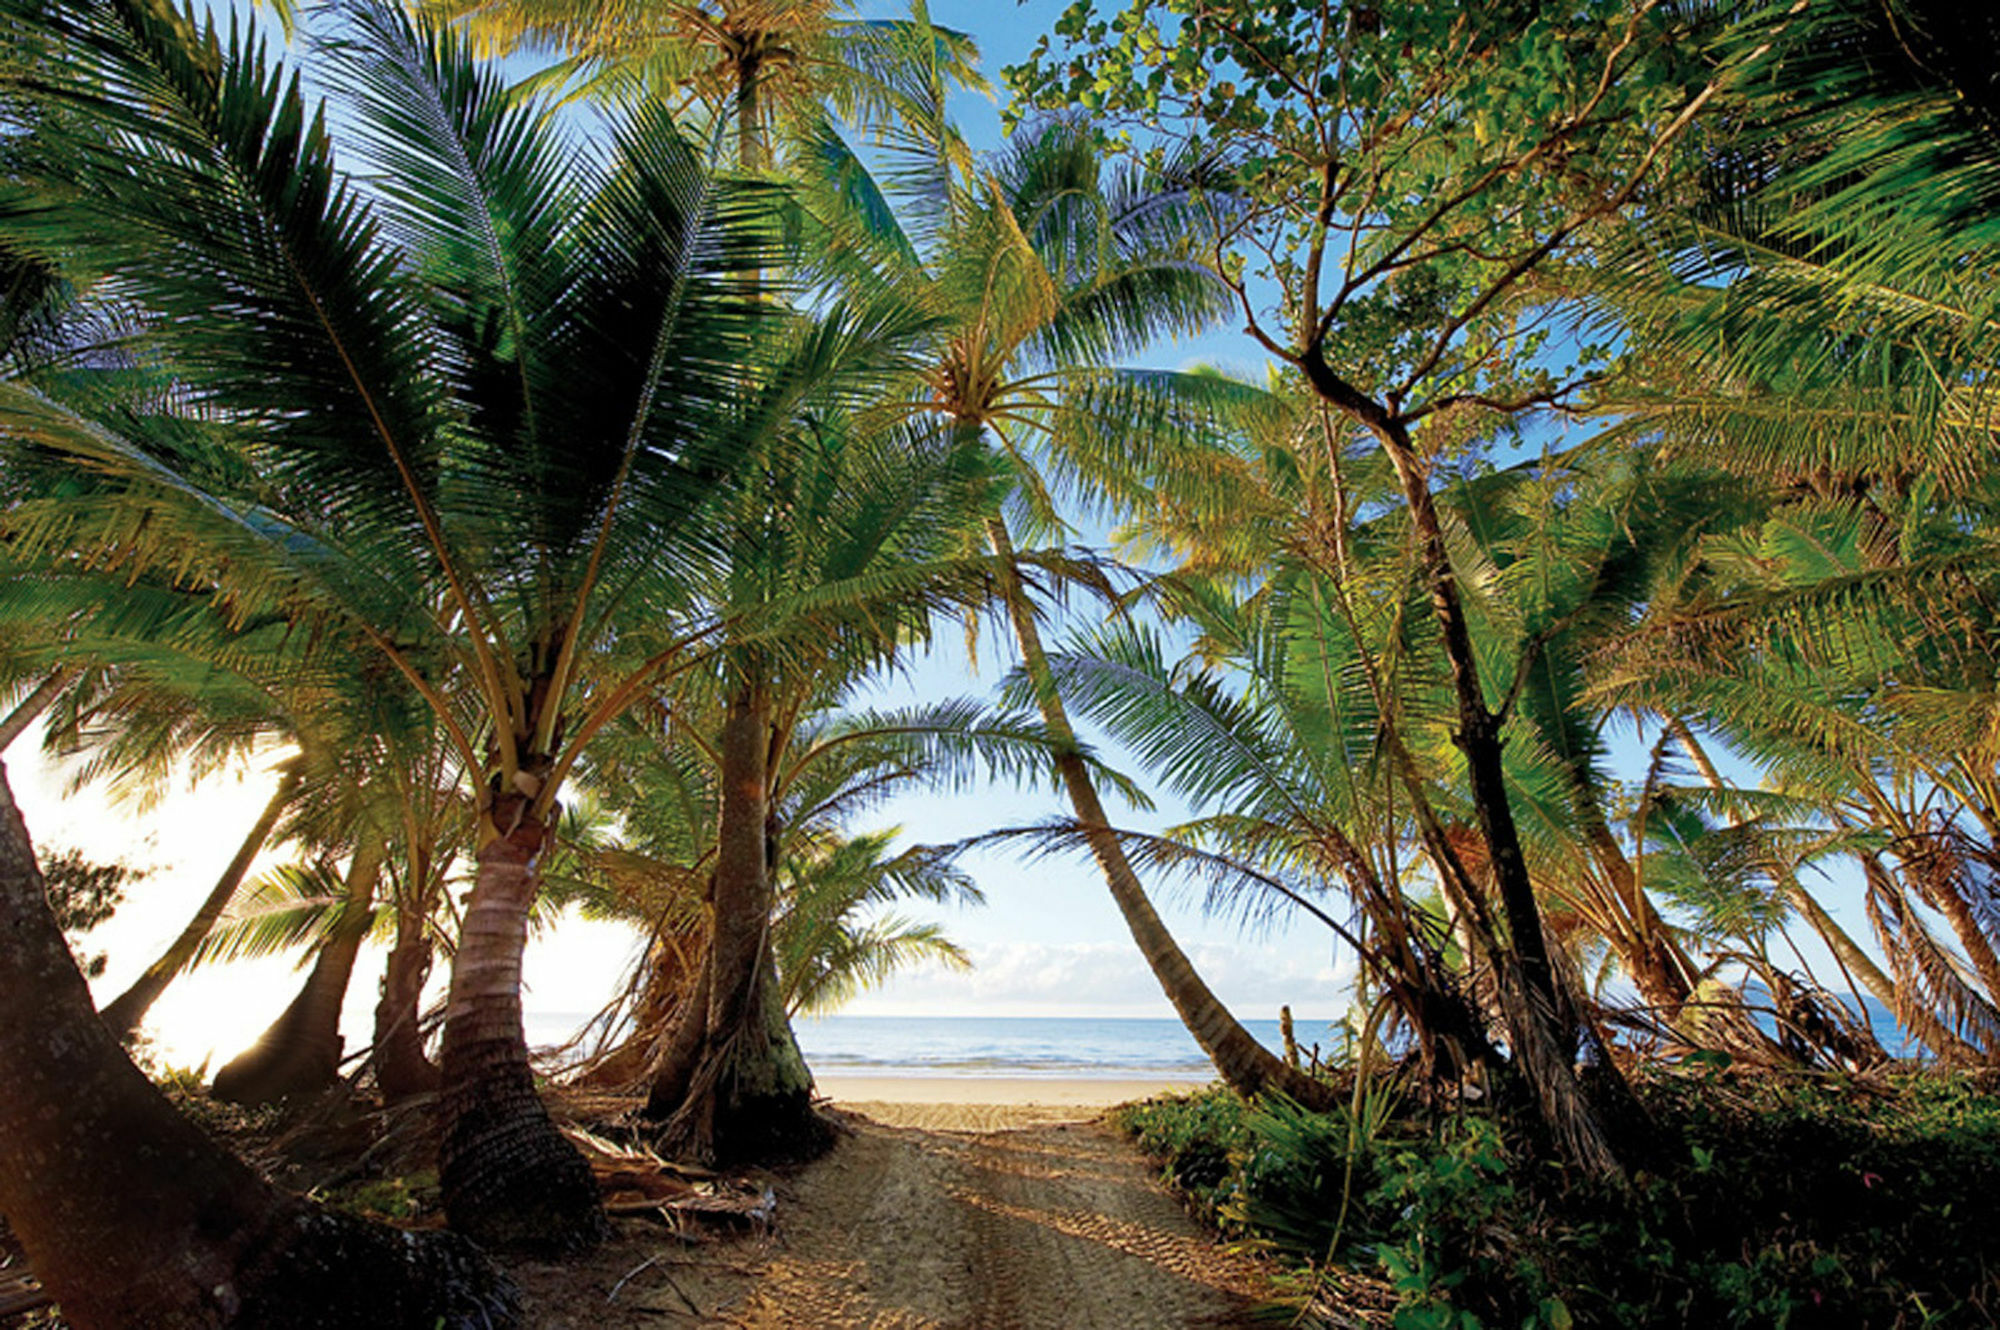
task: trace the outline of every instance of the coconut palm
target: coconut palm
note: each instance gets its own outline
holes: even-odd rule
[[[536,1099],[519,1023],[519,955],[538,862],[563,782],[593,735],[689,656],[707,631],[684,595],[695,517],[746,457],[738,405],[774,307],[745,296],[741,278],[774,262],[767,194],[713,178],[656,104],[614,115],[604,147],[573,141],[540,103],[513,95],[453,37],[435,35],[379,5],[342,6],[355,37],[328,56],[327,79],[352,98],[341,120],[371,168],[367,193],[335,170],[328,132],[244,38],[229,47],[141,4],[79,4],[40,10],[29,27],[65,41],[65,59],[16,84],[71,124],[117,127],[119,153],[50,151],[36,162],[49,208],[9,232],[31,251],[116,272],[120,302],[148,312],[146,352],[176,387],[138,410],[64,393],[54,381],[9,385],[1,410],[18,459],[29,446],[99,488],[98,514],[150,515],[151,542],[120,546],[131,561],[190,557],[230,595],[321,619],[370,643],[376,660],[426,700],[459,765],[481,774],[479,868],[456,958],[443,1057],[443,1184],[452,1221],[488,1240],[557,1247],[594,1240],[603,1223],[593,1184]],[[35,527],[35,550],[101,547],[103,529],[74,504]],[[778,352],[757,366],[766,384],[813,371]],[[87,228],[108,217],[107,241],[93,249]]]
[[[178,1113],[132,1063],[93,1011],[86,985],[49,910],[25,826],[0,774],[0,992],[33,995],[34,1017],[0,1022],[0,1069],[10,1089],[0,1100],[0,1209],[69,1323],[84,1328],[140,1325],[302,1327],[336,1322],[470,1326],[510,1324],[515,1295],[471,1245],[450,1234],[404,1234],[320,1209],[271,1186]]]
[[[880,399],[829,397],[811,412],[780,423],[792,437],[765,454],[761,484],[730,512],[726,561],[708,594],[731,625],[710,675],[682,678],[696,714],[720,717],[712,730],[686,736],[704,748],[714,767],[716,824],[708,879],[706,961],[678,1029],[653,1072],[647,1114],[668,1119],[668,1140],[702,1154],[740,1154],[747,1140],[802,1150],[815,1138],[807,1075],[788,1031],[772,945],[778,822],[795,750],[816,711],[911,642],[928,636],[933,613],[985,596],[985,563],[960,556],[964,527],[990,480],[984,453],[947,435],[897,427]]]
[[[565,59],[553,72],[558,79],[579,79],[586,92],[613,98],[645,91],[670,94],[719,125],[730,122],[739,163],[749,171],[835,148],[828,113],[923,161],[964,160],[964,147],[944,120],[944,98],[951,88],[984,88],[973,44],[965,34],[932,26],[923,0],[916,0],[908,19],[863,19],[833,0],[638,0],[609,6],[584,0],[423,0],[422,11],[461,24],[483,44],[497,51],[531,50],[560,53]]]

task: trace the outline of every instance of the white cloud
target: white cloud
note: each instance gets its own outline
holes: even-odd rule
[[[974,969],[965,973],[930,965],[901,973],[882,989],[859,998],[847,1009],[855,1014],[1128,1017],[1173,1017],[1173,1011],[1133,943],[1099,941],[1066,943],[1002,942],[970,946]],[[1206,982],[1240,1017],[1275,1018],[1279,1006],[1289,1004],[1303,1017],[1332,1018],[1345,1006],[1348,968],[1335,969],[1324,954],[1296,943],[1276,947],[1208,942],[1189,948],[1190,958]]]

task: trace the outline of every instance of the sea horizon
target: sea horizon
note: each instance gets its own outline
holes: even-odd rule
[[[1213,1066],[1178,1018],[1131,1016],[1030,1016],[835,1014],[794,1018],[793,1029],[807,1063],[815,1073],[846,1078],[1093,1079],[1177,1081],[1208,1080],[1215,1075]],[[561,1046],[590,1018],[586,1012],[529,1012],[525,1018],[531,1047]],[[1326,1060],[1338,1051],[1345,1032],[1327,1019],[1294,1018],[1294,1029],[1303,1060]],[[1894,1055],[1909,1056],[1913,1043],[1886,1012],[1873,1002],[1866,1004],[1876,1035]],[[1244,1028],[1275,1054],[1284,1051],[1278,1019],[1242,1019]]]
[[[793,1030],[808,1064],[815,1073],[850,1078],[1016,1078],[1029,1079],[1208,1080],[1214,1068],[1178,1018],[1129,1016],[907,1016],[839,1013],[794,1019]],[[564,1044],[587,1017],[580,1013],[530,1012],[527,1017],[529,1043],[538,1047]],[[1296,1020],[1295,1031],[1306,1058],[1317,1044],[1323,1057],[1331,1050],[1334,1032],[1329,1021]],[[1279,1021],[1250,1019],[1241,1022],[1252,1035],[1275,1052],[1283,1052]]]

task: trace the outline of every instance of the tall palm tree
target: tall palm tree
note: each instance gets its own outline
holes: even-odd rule
[[[1092,493],[1132,484],[1133,465],[1165,446],[1167,423],[1179,415],[1206,416],[1208,380],[1184,375],[1121,373],[1100,368],[1107,359],[1135,351],[1156,336],[1195,329],[1219,311],[1220,292],[1189,261],[1201,221],[1165,180],[1108,167],[1088,131],[1080,124],[1052,120],[1021,136],[981,174],[957,189],[928,254],[897,232],[859,240],[888,251],[892,270],[948,314],[928,375],[930,399],[921,406],[1007,459],[1018,487],[1016,503],[1043,526],[1054,520],[1052,486]],[[1051,743],[1059,779],[1124,920],[1167,997],[1226,1081],[1246,1094],[1274,1087],[1308,1103],[1322,1098],[1321,1088],[1262,1047],[1210,991],[1154,909],[1108,818],[1059,692],[1053,684],[1008,519],[996,511],[984,524],[1000,594]],[[1161,439],[1145,438],[1146,422],[1160,425]]]
[[[965,525],[991,479],[982,453],[946,435],[896,427],[888,407],[915,382],[904,363],[884,394],[870,381],[852,385],[863,393],[831,394],[792,419],[770,416],[773,448],[762,454],[763,476],[727,517],[728,555],[709,594],[731,626],[703,688],[709,691],[717,807],[707,907],[707,956],[696,1002],[683,1005],[681,1026],[653,1074],[647,1114],[668,1118],[668,1140],[702,1154],[742,1152],[726,1138],[802,1148],[813,1139],[808,1078],[788,1031],[772,946],[778,815],[794,747],[815,711],[914,640],[928,636],[932,614],[985,595],[984,562],[958,556]],[[808,330],[808,346],[835,329]]]
[[[456,40],[360,0],[339,10],[356,35],[329,59],[328,80],[352,97],[340,122],[362,148],[375,186],[367,192],[335,170],[328,132],[246,38],[228,48],[144,3],[76,3],[36,13],[30,26],[75,50],[15,86],[75,125],[117,127],[119,153],[51,151],[35,160],[49,208],[9,233],[26,249],[116,273],[121,300],[150,313],[145,346],[175,390],[136,407],[68,393],[57,380],[7,386],[0,409],[16,452],[86,476],[121,522],[146,513],[151,541],[119,546],[129,561],[189,558],[225,596],[323,620],[370,643],[376,661],[427,701],[460,766],[481,773],[479,867],[455,961],[444,1054],[442,1182],[452,1222],[486,1240],[558,1247],[596,1240],[603,1223],[594,1185],[537,1100],[520,1025],[518,961],[557,793],[593,735],[691,654],[707,633],[683,594],[694,518],[746,455],[730,417],[771,307],[744,298],[741,277],[774,261],[766,194],[714,179],[657,105],[615,115],[604,150],[572,141],[543,105],[513,95]],[[101,547],[104,529],[73,504],[35,526],[34,550]]]
[[[44,1285],[58,1300],[66,1321],[79,1327],[178,1326],[304,1327],[329,1324],[506,1325],[513,1321],[514,1291],[471,1245],[454,1235],[401,1233],[323,1210],[269,1185],[178,1112],[132,1063],[92,1009],[87,987],[49,909],[25,826],[0,772],[0,992],[31,995],[35,1011],[0,1023],[0,1071],[9,1089],[0,1098],[0,1206]]]
[[[964,160],[965,149],[944,121],[944,97],[952,87],[984,89],[975,48],[966,34],[933,26],[923,0],[915,0],[908,19],[861,18],[836,0],[638,0],[609,6],[587,0],[422,0],[422,12],[460,24],[490,50],[558,52],[566,58],[555,73],[604,98],[668,92],[719,125],[731,122],[738,163],[752,172],[831,147],[829,114],[925,160]]]

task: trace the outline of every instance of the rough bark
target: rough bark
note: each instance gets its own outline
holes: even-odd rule
[[[421,1022],[421,996],[432,964],[432,947],[421,911],[399,907],[396,940],[387,960],[374,1015],[372,1064],[378,1089],[386,1102],[391,1104],[435,1092],[440,1073],[425,1051]]]
[[[1057,748],[1056,765],[1078,823],[1136,945],[1177,1014],[1228,1085],[1245,1097],[1275,1090],[1311,1107],[1327,1107],[1334,1100],[1330,1088],[1287,1064],[1255,1039],[1208,987],[1157,914],[1106,815],[1054,681],[1030,603],[1018,575],[1011,539],[1000,519],[988,519],[987,534],[995,554],[997,574],[1028,678],[1034,689],[1045,726]]]
[[[488,1246],[552,1253],[589,1249],[603,1240],[609,1229],[588,1164],[553,1124],[536,1091],[522,1024],[521,964],[546,830],[527,814],[527,799],[511,792],[499,797],[489,815],[506,831],[478,850],[476,875],[453,964],[440,1066],[440,1187],[450,1226]]]
[[[514,1292],[475,1249],[454,1234],[401,1234],[351,1217],[331,1215],[270,1186],[181,1116],[133,1065],[93,1011],[87,990],[48,908],[29,840],[0,768],[0,1003],[0,1207],[37,1273],[77,1330],[228,1328],[290,1330],[337,1325],[475,1327],[513,1324]]]
[[[720,798],[703,1012],[691,1008],[649,1093],[646,1116],[665,1120],[661,1145],[674,1153],[711,1162],[813,1157],[831,1144],[831,1130],[811,1107],[811,1079],[781,1003],[768,932],[774,904],[768,777],[773,728],[770,699],[751,661],[732,700],[720,739]],[[703,1021],[698,1043],[688,1028],[697,1017]]]
[[[310,972],[295,999],[254,1044],[216,1073],[211,1092],[218,1100],[257,1106],[315,1094],[337,1083],[343,1047],[339,1024],[354,965],[370,924],[370,913],[386,849],[380,833],[365,831],[350,861],[340,921],[320,948]]]
[[[1500,715],[1487,706],[1457,579],[1430,486],[1430,468],[1414,447],[1406,422],[1337,375],[1316,348],[1297,361],[1317,395],[1374,435],[1392,466],[1413,525],[1420,565],[1450,674],[1457,715],[1456,744],[1464,756],[1470,792],[1507,928],[1507,946],[1494,958],[1512,1054],[1536,1099],[1543,1123],[1568,1160],[1596,1176],[1614,1176],[1622,1171],[1577,1077],[1574,1062],[1580,1028],[1574,1005],[1555,971],[1506,787]]]
[[[117,1037],[128,1040],[147,1016],[151,1007],[188,965],[229,904],[284,811],[304,781],[301,759],[295,758],[285,763],[277,790],[198,910],[168,948],[118,997],[102,1009],[103,1020]]]

